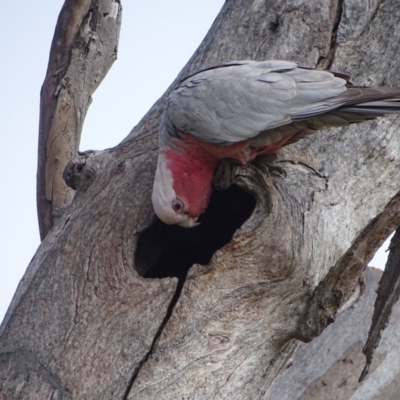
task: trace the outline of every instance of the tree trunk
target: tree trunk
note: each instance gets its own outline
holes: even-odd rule
[[[168,93],[161,98],[121,144],[112,149],[86,154],[84,158],[71,160],[64,175],[68,184],[76,190],[72,204],[65,196],[58,206],[63,211],[31,261],[0,329],[0,394],[6,399],[239,399],[264,399],[275,380],[282,374],[299,341],[312,341],[331,322],[350,295],[368,261],[390,233],[400,225],[400,151],[399,118],[388,117],[348,128],[324,130],[282,150],[277,162],[286,173],[268,175],[251,166],[222,165],[215,180],[216,190],[201,226],[190,231],[166,226],[156,219],[150,200],[157,155],[157,137],[159,121]],[[227,0],[208,34],[177,80],[202,68],[236,59],[285,59],[320,68],[351,73],[356,84],[400,85],[397,30],[400,14],[396,0],[369,2],[332,0],[285,1]],[[60,179],[63,171],[48,165],[43,188],[54,179]],[[52,224],[51,209],[39,218],[46,219],[43,237]],[[74,69],[70,78],[79,80],[82,70]],[[75,141],[69,157],[74,158],[77,146]],[[74,43],[78,43],[82,33],[79,29]],[[80,21],[86,21],[87,15],[80,15]]]
[[[400,311],[396,308],[382,341],[376,352],[369,374],[363,383],[358,382],[362,370],[365,364],[365,358],[362,353],[362,349],[367,338],[368,329],[370,324],[378,283],[382,275],[382,271],[372,268],[367,268],[363,284],[365,288],[352,305],[339,315],[335,323],[330,325],[318,338],[307,344],[302,344],[285,371],[279,378],[272,388],[266,400],[288,399],[293,400],[360,400],[397,400],[400,386],[399,376],[400,370],[400,349],[398,345],[400,338]]]

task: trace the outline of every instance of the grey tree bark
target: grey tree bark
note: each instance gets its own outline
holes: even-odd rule
[[[41,239],[45,237],[53,225],[56,218],[62,213],[65,206],[69,204],[74,196],[74,192],[63,179],[63,173],[69,161],[77,156],[83,123],[91,100],[91,96],[107,73],[116,57],[121,18],[121,9],[119,1],[87,0],[66,0],[60,13],[51,47],[49,62],[45,80],[41,90],[37,185],[37,202],[38,216]]]
[[[44,239],[18,288],[0,330],[0,395],[5,399],[265,399],[274,381],[282,374],[299,341],[310,341],[320,335],[352,292],[373,253],[400,224],[400,151],[399,118],[390,117],[343,129],[326,130],[285,148],[276,161],[286,174],[268,175],[253,167],[222,164],[215,182],[216,190],[202,227],[194,233],[163,225],[155,218],[150,199],[156,160],[158,124],[168,93],[176,81],[121,144],[110,150],[77,155],[79,135],[90,96],[110,66],[103,60],[96,65],[96,56],[107,54],[106,60],[114,59],[120,18],[120,1],[108,0],[79,1],[67,0],[57,27],[51,55],[57,55],[57,39],[63,38],[65,52],[51,60],[43,91],[39,151],[39,215]],[[351,73],[356,84],[399,85],[399,11],[396,0],[362,2],[358,0],[288,0],[282,3],[270,0],[227,0],[203,42],[176,80],[202,68],[236,59],[286,59],[317,67]],[[87,92],[79,87],[88,66],[99,72]],[[93,44],[106,41],[110,44],[81,67]],[[56,124],[60,109],[60,121],[74,120],[68,131]],[[85,33],[107,26],[105,37]],[[68,164],[63,177],[75,193],[62,184],[63,166]],[[70,117],[65,116],[66,103],[74,109]],[[58,148],[50,145],[61,139]]]
[[[395,400],[399,398],[400,349],[398,345],[400,338],[400,314],[397,307],[394,311],[390,323],[384,333],[382,341],[377,349],[368,375],[362,383],[358,382],[361,370],[365,367],[365,359],[362,350],[367,339],[368,329],[371,321],[378,283],[382,276],[382,271],[372,268],[367,268],[363,283],[364,289],[355,302],[338,316],[337,320],[326,329],[318,338],[307,344],[302,344],[285,371],[278,379],[267,396],[267,400],[285,399],[296,400],[349,400]]]

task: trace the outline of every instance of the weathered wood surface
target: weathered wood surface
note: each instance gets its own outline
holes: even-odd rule
[[[368,373],[369,368],[373,359],[375,349],[378,347],[383,330],[387,327],[392,312],[395,305],[398,301],[400,293],[400,246],[400,228],[398,228],[391,240],[390,246],[390,250],[386,266],[377,290],[377,298],[374,307],[374,312],[367,340],[362,352],[366,355],[367,362],[360,378],[362,381]]]
[[[352,306],[339,315],[335,323],[331,325],[316,339],[310,343],[301,345],[287,369],[273,386],[266,400],[284,399],[289,400],[349,400],[395,400],[399,399],[400,349],[400,315],[396,306],[389,325],[384,332],[382,342],[376,351],[370,371],[364,382],[360,384],[358,380],[365,363],[365,358],[362,353],[362,349],[366,340],[372,316],[378,283],[382,275],[382,271],[372,268],[367,268],[365,275],[365,290],[359,299]]]
[[[41,91],[37,188],[38,217],[41,239],[45,237],[53,225],[54,220],[73,199],[75,192],[65,184],[63,173],[68,162],[77,156],[82,128],[92,95],[101,82],[116,59],[119,33],[121,24],[121,7],[119,1],[113,0],[66,0],[60,13],[51,47],[47,72]]]
[[[278,162],[288,175],[264,175],[254,168],[233,167],[222,174],[225,184],[231,180],[254,195],[257,203],[252,214],[226,246],[216,252],[208,265],[194,265],[187,274],[179,268],[179,240],[188,248],[187,238],[179,239],[176,229],[158,231],[162,234],[142,233],[156,221],[150,199],[157,154],[157,128],[165,100],[164,95],[121,144],[113,149],[89,155],[84,163],[71,163],[69,180],[77,190],[73,201],[44,240],[18,289],[0,330],[0,394],[5,398],[177,399],[260,399],[265,397],[273,382],[282,372],[297,345],[293,338],[308,341],[319,335],[351,292],[366,264],[383,241],[400,223],[399,185],[400,179],[400,147],[399,118],[391,117],[344,129],[327,130],[286,148],[280,155]],[[397,39],[400,14],[396,0],[369,2],[367,8],[358,2],[325,0],[297,1],[228,0],[204,41],[177,79],[203,67],[236,59],[287,59],[351,73],[356,84],[400,84],[398,76],[400,43]],[[232,192],[232,198],[217,207],[217,214],[227,209],[234,211],[243,201],[247,212],[251,208],[240,193]],[[204,232],[192,240],[197,245],[214,232],[205,228]],[[180,278],[159,278],[168,275],[175,267]]]

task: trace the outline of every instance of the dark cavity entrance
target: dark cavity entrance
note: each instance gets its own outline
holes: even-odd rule
[[[174,225],[167,225],[158,220],[148,229],[140,234],[135,260],[139,274],[147,278],[178,277],[181,281],[185,279],[189,268],[196,263],[204,265],[208,264],[215,251],[221,248],[231,240],[235,231],[249,218],[255,207],[255,199],[248,193],[233,185],[225,191],[214,191],[207,210],[199,219],[200,225],[194,228],[184,228]]]

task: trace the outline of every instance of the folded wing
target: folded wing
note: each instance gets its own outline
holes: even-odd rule
[[[202,71],[182,81],[169,98],[166,111],[170,121],[179,131],[188,133],[200,139],[211,143],[226,144],[254,138],[262,132],[264,136],[280,127],[317,118],[315,126],[320,129],[326,126],[338,126],[338,118],[348,123],[352,122],[351,114],[355,114],[354,123],[393,112],[400,113],[400,88],[367,88],[348,85],[344,75],[302,67],[293,62],[272,60],[263,62],[249,61],[234,62]]]

